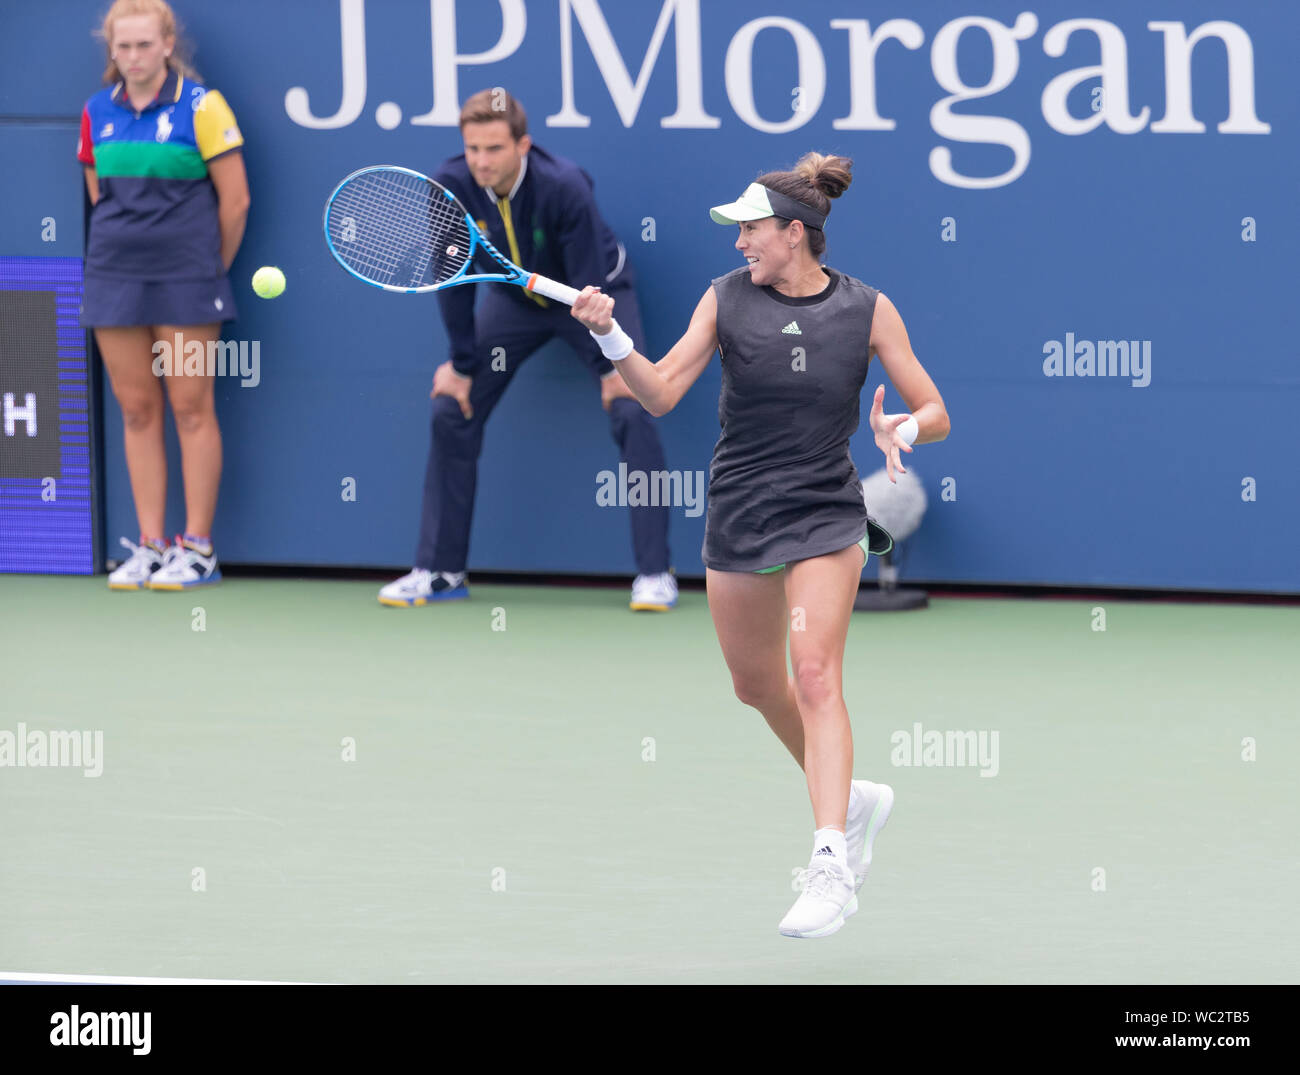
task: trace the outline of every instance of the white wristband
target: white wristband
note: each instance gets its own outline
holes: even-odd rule
[[[608,333],[602,334],[589,330],[590,334],[597,342],[605,358],[614,362],[624,360],[634,349],[634,344],[631,338],[621,328],[616,320],[611,319],[612,327]]]
[[[906,420],[897,427],[895,431],[901,436],[907,445],[911,446],[915,441],[919,433],[919,425],[914,417],[909,414]]]

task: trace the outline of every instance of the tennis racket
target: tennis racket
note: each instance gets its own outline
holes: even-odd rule
[[[324,214],[324,230],[329,250],[345,270],[364,282],[389,291],[404,293],[434,292],[459,285],[492,282],[510,283],[571,306],[580,294],[578,290],[523,269],[504,257],[480,231],[469,213],[450,191],[416,171],[394,166],[379,166],[363,168],[346,177],[329,197]],[[489,261],[489,271],[475,271],[474,261],[481,253],[480,262]]]

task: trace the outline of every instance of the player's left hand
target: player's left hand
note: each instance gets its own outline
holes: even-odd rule
[[[885,454],[888,476],[891,482],[897,482],[895,472],[907,473],[901,462],[900,451],[912,452],[913,450],[895,430],[909,418],[907,414],[888,416],[883,413],[884,385],[877,387],[869,417],[869,424],[874,433],[876,446]]]
[[[600,385],[602,409],[609,411],[613,401],[619,398],[637,399],[616,369],[601,377]]]

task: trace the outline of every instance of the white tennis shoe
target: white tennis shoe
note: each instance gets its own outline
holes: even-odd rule
[[[161,567],[166,547],[156,546],[147,542],[138,546],[125,538],[120,538],[121,545],[132,551],[130,557],[111,573],[108,578],[109,589],[119,590],[139,590],[148,588],[151,576]]]
[[[415,568],[411,572],[382,588],[378,596],[379,603],[392,607],[418,607],[435,601],[460,599],[469,597],[465,573],[435,572],[427,569]]]
[[[150,577],[148,585],[151,590],[181,591],[221,582],[222,577],[214,549],[209,545],[207,552],[189,541],[179,539],[164,553],[162,565]]]
[[[872,858],[873,841],[889,818],[894,802],[894,791],[889,785],[860,780],[852,783],[853,789],[859,794],[851,795],[845,827],[845,835],[848,858],[855,874],[855,893],[863,886]]]
[[[778,927],[783,936],[798,938],[818,938],[828,936],[838,931],[848,917],[857,911],[858,905],[851,872],[829,857],[819,857],[823,853],[817,852],[804,875],[804,890]]]
[[[652,575],[638,575],[634,581],[630,606],[630,610],[667,611],[674,607],[677,601],[678,591],[676,579],[671,572]]]

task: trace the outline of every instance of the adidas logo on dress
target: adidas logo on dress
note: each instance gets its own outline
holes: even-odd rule
[[[797,322],[793,321],[781,330],[783,334],[802,334]]]

